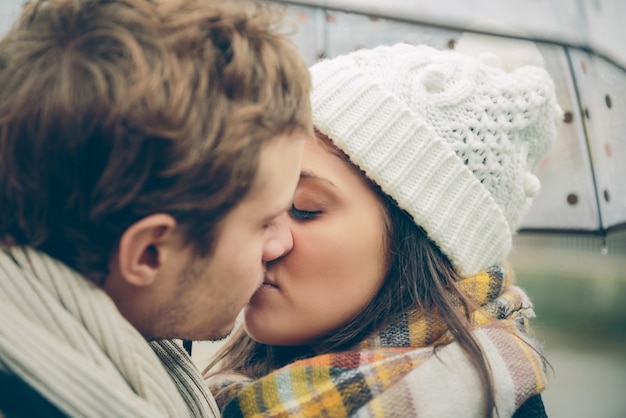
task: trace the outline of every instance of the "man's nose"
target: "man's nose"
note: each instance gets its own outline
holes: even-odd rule
[[[268,228],[266,232],[266,239],[263,254],[263,262],[269,262],[279,258],[289,252],[293,247],[293,238],[289,227],[288,214],[285,212],[274,220]]]

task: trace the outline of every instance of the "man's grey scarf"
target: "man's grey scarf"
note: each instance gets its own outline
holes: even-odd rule
[[[199,373],[182,348],[173,341],[159,341],[148,344],[132,325],[123,318],[110,298],[99,288],[60,262],[32,249],[11,248],[0,252],[0,370],[16,375],[69,416],[110,417],[215,417],[219,415],[213,399],[206,389]]]

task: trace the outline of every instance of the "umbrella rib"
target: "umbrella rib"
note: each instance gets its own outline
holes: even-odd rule
[[[382,9],[370,10],[364,7],[359,8],[355,6],[350,8],[327,1],[321,2],[318,0],[274,0],[275,2],[284,4],[288,6],[301,6],[330,11],[354,14],[369,17],[375,17],[397,22],[412,24],[453,31],[471,32],[477,34],[495,36],[518,40],[527,40],[537,43],[577,49],[598,57],[610,63],[626,72],[626,66],[617,58],[586,43],[577,43],[564,40],[552,39],[536,36],[524,36],[513,34],[504,34],[488,30],[483,30],[465,26],[461,24],[446,23],[423,20],[413,16],[399,16],[395,14],[387,13]]]
[[[567,47],[564,47],[564,51],[566,55],[570,73],[572,77],[574,89],[578,106],[578,111],[582,121],[583,127],[583,132],[585,139],[585,144],[587,148],[587,155],[589,160],[590,170],[592,178],[592,182],[597,210],[599,226],[599,231],[606,232],[604,225],[600,203],[599,194],[595,170],[593,162],[589,133],[589,128],[586,120],[582,117],[583,113],[581,98],[575,71],[573,65],[572,58]]]

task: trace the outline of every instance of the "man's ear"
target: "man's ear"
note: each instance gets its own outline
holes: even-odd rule
[[[117,259],[120,274],[125,281],[134,286],[148,286],[154,282],[160,268],[165,260],[169,241],[174,240],[174,231],[177,224],[175,219],[171,215],[159,213],[148,216],[136,222],[126,229],[120,238]]]

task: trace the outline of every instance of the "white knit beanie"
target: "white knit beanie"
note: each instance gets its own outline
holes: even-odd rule
[[[520,65],[509,69],[492,54],[483,54],[477,58],[454,51],[440,51],[426,46],[398,45],[358,51],[318,63],[311,68],[313,86],[312,99],[314,126],[324,134],[407,212],[449,258],[458,273],[466,277],[505,260],[511,248],[513,235],[532,199],[539,189],[539,182],[532,172],[554,142],[562,113],[556,102],[553,82],[545,69],[536,66]]]

